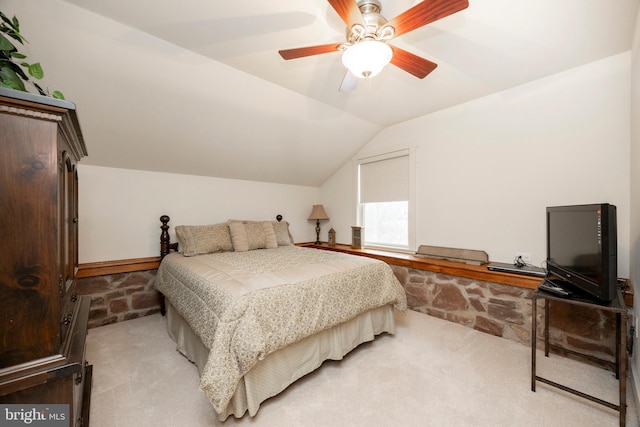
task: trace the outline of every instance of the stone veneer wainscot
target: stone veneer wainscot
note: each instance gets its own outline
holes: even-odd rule
[[[529,345],[531,326],[531,301],[532,289],[465,277],[395,264],[392,256],[381,256],[389,263],[406,292],[410,309],[453,322],[487,333]],[[159,298],[154,288],[158,259],[151,263],[146,258],[142,265],[155,265],[152,269],[112,274],[103,274],[78,279],[78,292],[92,297],[89,327],[95,327],[154,314],[159,312]],[[615,344],[615,318],[607,312],[588,310],[562,304],[552,304],[552,322],[550,333],[552,341],[567,348],[604,359],[613,361]],[[538,311],[538,341],[542,346],[542,332],[544,313],[541,301]],[[346,245],[338,245],[337,251],[351,252]],[[324,245],[321,249],[330,249]]]
[[[392,265],[393,271],[405,289],[410,309],[453,322],[487,333],[519,342],[530,346],[531,332],[531,298],[533,290],[525,288]],[[614,361],[615,338],[615,317],[609,313],[598,310],[590,310],[566,304],[551,304],[551,321],[550,334],[552,341],[566,348],[598,357],[610,361]],[[543,302],[539,300],[538,313],[538,342],[542,345],[544,318]]]
[[[91,305],[89,319],[90,328],[146,316],[160,312],[160,303],[158,294],[154,287],[157,270],[140,271],[97,276],[78,279],[77,287],[79,295],[91,295]]]

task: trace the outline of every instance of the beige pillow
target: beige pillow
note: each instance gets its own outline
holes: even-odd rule
[[[290,232],[288,222],[284,221],[278,222],[271,222],[275,233],[278,246],[288,246],[293,245],[293,239]]]
[[[278,248],[278,244],[277,239],[274,228],[271,222],[266,221],[262,223],[263,229],[265,236],[265,247],[268,249]]]
[[[278,246],[275,233],[272,224],[267,221],[262,222],[250,221],[229,221],[229,228],[234,251],[241,252],[251,250],[268,248],[275,248]]]
[[[177,226],[175,229],[179,244],[179,247],[184,256],[192,256],[217,252],[230,251],[234,249],[232,243],[228,225],[223,223],[219,224],[196,226]]]
[[[233,247],[234,251],[241,252],[248,251],[249,249],[247,233],[243,223],[241,222],[229,222],[229,229]]]

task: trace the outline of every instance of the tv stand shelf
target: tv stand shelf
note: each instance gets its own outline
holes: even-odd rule
[[[563,298],[541,291],[534,291],[532,298],[532,329],[531,338],[532,354],[531,391],[536,392],[536,382],[538,381],[613,409],[619,412],[619,425],[624,427],[626,423],[626,378],[627,362],[626,337],[628,314],[621,291],[617,290],[615,299],[609,304],[600,304],[586,300],[580,299]],[[616,320],[616,335],[615,362],[612,362],[581,353],[549,343],[550,305],[552,301],[556,303],[572,304],[595,310],[607,311],[615,314]],[[610,367],[615,373],[619,383],[619,404],[614,404],[542,377],[536,374],[537,324],[537,305],[538,299],[544,299],[544,343],[545,357],[549,357],[550,349],[563,352],[591,360]]]

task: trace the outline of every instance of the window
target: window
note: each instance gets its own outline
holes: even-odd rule
[[[410,177],[412,172],[409,149],[358,160],[358,208],[359,224],[364,228],[363,239],[364,245],[409,250],[411,246],[411,222],[412,218],[410,207],[411,181]]]

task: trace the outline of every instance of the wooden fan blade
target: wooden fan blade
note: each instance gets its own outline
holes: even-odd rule
[[[279,54],[286,60],[294,59],[309,56],[321,54],[329,53],[337,51],[340,45],[339,43],[334,43],[330,44],[321,45],[306,47],[282,50],[279,51]]]
[[[365,25],[363,17],[359,9],[355,0],[328,0],[329,3],[345,23],[349,29],[355,24]]]
[[[394,27],[395,31],[395,37],[407,33],[420,27],[455,13],[468,7],[468,0],[425,0],[402,13],[388,22],[386,25]]]
[[[392,58],[390,62],[394,65],[415,76],[421,79],[433,71],[437,66],[437,64],[395,46],[390,46],[393,52]]]

